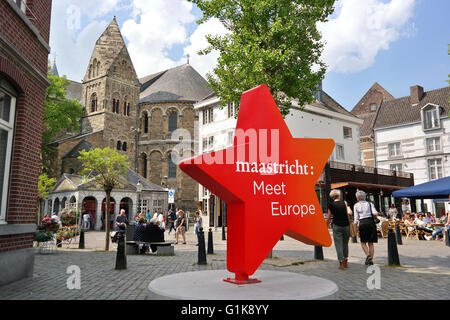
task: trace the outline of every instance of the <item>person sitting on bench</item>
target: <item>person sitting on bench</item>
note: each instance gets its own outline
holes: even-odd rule
[[[145,232],[144,236],[145,242],[165,242],[164,237],[164,233],[160,228],[158,225],[158,219],[156,218],[152,218],[145,228]],[[151,250],[153,253],[157,251],[157,246],[152,244],[153,245],[150,245]]]
[[[141,217],[138,221],[138,224],[136,224],[135,229],[134,236],[133,240],[137,242],[145,242],[146,222],[145,218]],[[146,252],[147,246],[143,244],[140,244],[139,246],[139,250],[141,254]]]

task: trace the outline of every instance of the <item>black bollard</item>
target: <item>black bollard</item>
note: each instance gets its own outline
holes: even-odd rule
[[[208,237],[208,242],[207,253],[210,254],[214,254],[213,243],[213,235],[212,230],[213,229],[209,228]]]
[[[395,234],[392,229],[389,229],[388,234],[388,265],[392,266],[393,265],[400,266],[400,262],[398,252]]]
[[[222,227],[222,240],[225,241],[226,239],[225,227],[223,225]]]
[[[396,224],[396,237],[397,243],[398,245],[402,245],[403,244],[402,241],[402,235],[400,229],[399,224]]]
[[[79,247],[79,249],[85,249],[85,233],[83,229],[80,232]]]
[[[203,228],[200,228],[197,235],[198,237],[198,244],[199,242],[198,251],[198,265],[206,265],[207,263],[205,247],[205,242]]]
[[[446,239],[445,243],[446,241],[446,246],[450,246],[450,228],[449,228],[445,231],[446,233]]]
[[[323,252],[323,248],[320,246],[315,246],[314,249],[314,259],[317,260],[324,260]]]
[[[120,232],[119,231],[118,238],[118,245],[116,259],[116,264],[115,269],[118,270],[122,270],[127,269],[127,263],[125,249],[125,237],[124,233]]]

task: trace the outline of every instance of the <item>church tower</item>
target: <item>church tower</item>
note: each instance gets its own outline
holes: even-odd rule
[[[136,150],[136,132],[137,106],[139,102],[140,83],[115,17],[97,41],[94,48],[82,85],[82,97],[85,110],[85,114],[81,120],[81,135],[87,135],[97,132],[102,132],[103,147],[110,147],[128,155],[131,166],[133,170]]]

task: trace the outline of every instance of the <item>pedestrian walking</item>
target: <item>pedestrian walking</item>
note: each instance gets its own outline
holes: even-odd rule
[[[185,234],[186,228],[186,220],[184,216],[184,212],[180,210],[178,213],[178,217],[176,221],[176,243],[174,244],[178,244],[179,234],[181,233],[182,236],[184,241],[183,244],[186,244],[186,238]]]
[[[356,197],[358,201],[354,206],[354,223],[358,224],[361,244],[363,250],[366,255],[365,265],[373,265],[374,251],[374,243],[378,243],[377,229],[376,224],[378,219],[376,218],[378,214],[373,204],[366,201],[366,192],[359,190],[356,193]]]
[[[341,200],[341,192],[338,190],[332,190],[330,193],[330,197],[332,201],[328,201],[328,206],[327,225],[329,226],[332,218],[333,238],[338,259],[339,263],[339,269],[342,270],[348,267],[348,263],[349,249],[348,244],[350,236],[350,229],[349,216],[353,214],[346,202]]]
[[[170,210],[168,215],[170,223],[170,226],[168,234],[172,231],[172,228],[176,233],[176,229],[175,225],[177,217],[176,213],[174,211]]]
[[[89,213],[85,212],[87,213],[84,213],[83,218],[83,229],[86,230],[90,230],[90,217]]]
[[[198,240],[198,234],[200,230],[202,227],[202,218],[199,211],[198,210],[194,213],[195,221],[196,221],[195,228],[195,234],[197,237]],[[200,245],[197,242],[196,246]]]

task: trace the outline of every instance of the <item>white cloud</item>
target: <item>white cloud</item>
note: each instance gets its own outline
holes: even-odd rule
[[[202,76],[206,77],[207,73],[212,71],[212,69],[216,66],[219,55],[219,51],[214,51],[206,55],[199,56],[198,53],[199,51],[207,48],[209,44],[206,38],[207,35],[223,35],[228,31],[218,19],[212,19],[198,26],[189,39],[189,45],[184,48],[184,55],[190,54],[190,63]]]
[[[69,16],[75,12],[67,10],[73,6],[79,9],[79,18],[82,19],[83,15],[87,14],[89,8],[93,9],[93,1],[81,0],[59,0],[53,2],[50,40],[50,44],[52,51],[49,57],[52,61],[56,52],[58,69],[60,75],[67,75],[70,80],[81,81],[85,74],[86,68],[96,41],[105,29],[109,22],[104,20],[93,20],[82,29],[77,28],[81,23],[78,19],[76,11],[75,16]],[[99,8],[102,12],[106,12],[106,5],[101,1]],[[116,3],[120,0],[103,0],[111,4]]]
[[[317,25],[326,43],[321,59],[329,66],[329,70],[347,74],[359,72],[373,65],[379,51],[389,49],[390,44],[409,34],[411,25],[409,21],[413,15],[415,0],[392,0],[386,4],[380,0],[338,0],[336,7],[336,11],[330,21]]]
[[[175,66],[177,63],[168,57],[169,50],[175,45],[183,45],[187,43],[187,25],[194,22],[195,18],[191,12],[193,5],[185,0],[132,0],[134,18],[127,21],[123,24],[122,33],[128,41],[128,49],[133,60],[134,65],[137,72],[140,77]]]

